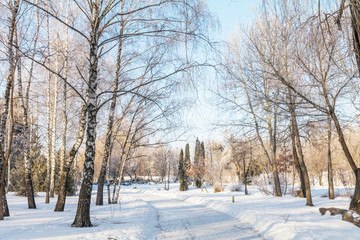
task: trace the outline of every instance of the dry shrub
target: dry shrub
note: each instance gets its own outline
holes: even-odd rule
[[[216,185],[214,187],[214,193],[221,192],[224,190],[224,187]]]

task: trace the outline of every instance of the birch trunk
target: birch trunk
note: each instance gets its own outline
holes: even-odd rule
[[[66,41],[65,48],[66,56],[64,70],[65,80],[63,82],[63,122],[62,141],[60,161],[60,171],[59,190],[57,202],[54,211],[64,211],[66,196],[68,188],[67,184],[69,176],[74,160],[79,148],[82,144],[84,135],[86,119],[86,104],[82,105],[81,112],[79,122],[79,129],[77,139],[74,144],[68,156],[66,156],[66,145],[67,123],[68,123],[66,110],[67,108],[67,83],[66,81],[68,76],[68,66],[69,46],[69,42],[68,27],[66,27]],[[67,17],[66,21],[68,24],[69,16],[69,0],[67,1],[66,10]]]
[[[108,162],[107,173],[107,190],[108,200],[108,204],[112,204],[111,199],[110,184],[110,161]],[[111,159],[111,156],[114,143],[112,143],[110,149],[110,154],[109,159]],[[116,181],[114,181],[115,187],[116,185]]]
[[[121,165],[119,173],[120,173],[119,176],[119,181],[118,186],[116,192],[116,194],[114,194],[112,203],[115,204],[119,203],[118,202],[119,197],[121,188],[121,184],[123,176],[123,174],[126,163],[127,158],[124,158],[122,162],[121,160]]]
[[[47,105],[48,109],[47,116],[47,147],[46,152],[47,156],[46,161],[47,170],[46,175],[46,196],[45,203],[50,203],[50,187],[51,167],[50,159],[51,157],[51,103],[51,73],[49,70],[47,73],[48,86],[47,97]],[[50,67],[50,19],[48,15],[47,14],[46,20],[47,18],[47,53],[48,57],[47,62],[49,69]]]
[[[5,140],[5,131],[7,123],[9,108],[12,108],[9,103],[13,101],[12,100],[14,81],[14,77],[16,65],[16,62],[13,48],[15,32],[18,13],[19,7],[19,0],[16,0],[13,5],[10,1],[9,5],[11,12],[11,19],[9,28],[8,41],[8,49],[9,71],[5,90],[4,99],[5,100],[4,109],[1,114],[0,125],[0,145],[1,149],[0,160],[0,171],[1,175],[0,186],[0,220],[3,220],[4,216],[10,216],[6,198],[5,185],[5,175],[7,162],[8,158],[6,160],[3,147]],[[9,142],[9,146],[11,146],[11,142]],[[4,179],[1,178],[4,174]]]
[[[62,142],[60,156],[60,176],[63,175],[64,167],[66,156],[66,143],[67,125],[68,121],[67,116],[67,84],[66,82],[68,77],[68,67],[69,47],[69,42],[68,27],[66,27],[66,36],[65,51],[66,57],[65,55],[64,72],[64,76],[66,80],[63,80],[63,108],[62,115],[63,119],[62,138]],[[69,14],[69,0],[67,2],[66,8],[67,18],[67,22],[68,24]]]
[[[55,209],[54,211],[64,211],[65,204],[66,200],[66,195],[68,186],[67,185],[68,179],[74,160],[79,149],[83,141],[86,124],[86,118],[87,108],[86,103],[84,103],[81,109],[81,113],[79,123],[79,128],[76,141],[75,142],[72,148],[68,154],[66,158],[66,161],[63,166],[64,169],[61,171],[58,197]]]
[[[10,97],[9,95],[10,101],[10,120],[11,120],[10,139],[8,146],[7,153],[3,152],[2,144],[0,144],[0,154],[2,160],[3,158],[3,164],[1,165],[0,178],[0,220],[4,220],[4,216],[9,216],[9,211],[6,198],[5,187],[5,180],[6,170],[11,151],[12,142],[14,129],[14,106],[13,102],[14,88],[14,73],[16,65],[12,66],[14,67],[11,74],[12,75],[11,80],[12,78],[11,90]]]
[[[60,155],[60,176],[63,174],[65,161],[66,153],[66,146],[67,122],[67,115],[66,111],[67,107],[67,95],[66,90],[67,92],[66,83],[64,80],[63,89],[63,113],[62,111],[63,118],[62,137],[62,141]]]
[[[111,143],[112,135],[115,110],[117,102],[117,93],[119,84],[120,76],[121,60],[122,48],[123,38],[122,40],[124,29],[124,17],[125,16],[121,15],[121,22],[119,38],[117,57],[116,64],[115,77],[114,81],[113,92],[108,120],[106,138],[104,148],[104,154],[101,167],[100,174],[98,180],[98,185],[96,201],[96,205],[103,205],[103,191],[106,172],[107,166],[109,166],[109,162],[111,153]],[[121,0],[121,13],[125,12],[124,11],[124,6],[125,0]]]
[[[10,153],[8,161],[7,179],[5,180],[7,181],[6,186],[7,186],[6,189],[6,194],[7,194],[12,184],[11,181],[11,153]],[[8,137],[7,144],[7,150],[11,139],[11,131],[8,130],[7,133],[8,131],[7,135],[8,133],[7,139]],[[10,129],[11,127],[10,122],[8,124],[8,128],[6,129]]]
[[[28,117],[28,94],[26,99],[24,99],[22,87],[22,74],[21,59],[17,52],[18,66],[17,64],[18,76],[18,92],[20,100],[20,104],[23,111],[23,130],[24,142],[23,151],[24,163],[25,173],[24,171],[25,183],[26,194],[28,201],[28,209],[36,209],[35,199],[33,186],[32,182],[32,178],[30,160],[30,131]],[[15,43],[18,47],[17,41],[17,36]],[[31,81],[31,79],[28,80]]]
[[[58,77],[56,74],[53,88],[54,94],[52,107],[51,126],[51,167],[50,194],[50,198],[54,198],[55,180],[55,171],[56,157],[55,152],[56,152],[55,148],[56,138],[56,126],[57,106],[58,85]],[[55,64],[56,72],[60,71],[59,70],[59,61],[58,57],[56,57]]]
[[[127,132],[126,138],[122,146],[122,152],[119,170],[119,183],[118,188],[116,192],[116,197],[114,194],[112,204],[117,204],[119,197],[121,187],[121,183],[126,162],[129,158],[131,150],[133,146],[137,130],[136,127],[130,139],[131,131],[133,127],[136,117],[140,110],[140,104],[139,104],[136,109],[132,117],[131,122],[129,128]],[[134,98],[132,98],[127,108],[130,107],[130,103],[132,102]]]
[[[96,131],[97,119],[96,121],[97,109],[97,97],[96,93],[97,89],[98,48],[99,32],[98,34],[99,24],[99,16],[100,12],[99,5],[99,0],[97,0],[92,2],[91,11],[92,12],[90,41],[89,62],[88,97],[87,106],[88,113],[87,118],[87,134],[84,165],[83,170],[82,180],[76,216],[72,225],[74,227],[89,227],[93,226],[90,220],[90,211],[91,195],[93,183],[95,153]]]

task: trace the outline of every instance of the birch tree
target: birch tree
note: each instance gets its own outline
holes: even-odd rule
[[[184,36],[189,35],[187,42],[191,39],[200,40],[206,40],[206,36],[201,34],[196,34],[203,28],[197,19],[201,18],[206,19],[203,14],[206,10],[204,3],[200,1],[181,1],[177,2],[169,1],[156,1],[148,2],[138,1],[130,4],[128,9],[123,14],[119,14],[121,6],[121,1],[117,0],[99,1],[74,1],[82,16],[83,20],[88,23],[87,28],[79,25],[69,24],[60,16],[51,10],[47,10],[43,4],[36,4],[32,1],[28,0],[23,1],[40,9],[63,25],[68,26],[73,32],[87,41],[88,45],[88,64],[87,91],[87,98],[86,105],[87,111],[86,130],[85,159],[77,212],[74,222],[71,226],[78,227],[88,227],[92,226],[90,219],[90,203],[94,169],[94,164],[97,118],[97,113],[99,109],[104,104],[97,102],[112,91],[99,92],[98,88],[101,83],[99,80],[99,73],[102,74],[102,69],[99,68],[104,55],[111,52],[111,45],[119,39],[119,34],[111,34],[113,29],[118,26],[119,19],[120,15],[129,16],[137,20],[139,24],[134,25],[133,31],[124,34],[124,38],[136,38],[143,37],[143,40],[150,39],[164,43],[168,43],[180,41],[184,41]],[[172,65],[168,65],[167,73],[163,71],[155,80],[156,83],[189,69],[190,64],[179,61],[175,64],[176,59],[172,58],[173,60]],[[149,85],[154,79],[149,82],[142,82],[141,85],[129,85],[123,93],[134,92],[135,89]],[[147,24],[145,28],[141,28],[141,24],[151,21],[155,24]],[[163,54],[153,61],[164,61]],[[163,20],[159,21],[152,18],[157,15]],[[187,13],[185,17],[181,9],[186,8]],[[171,59],[170,55],[166,58]],[[150,67],[149,70],[155,70]]]
[[[7,7],[10,13],[10,19],[8,27],[9,27],[7,47],[8,54],[9,68],[4,97],[5,101],[4,108],[1,113],[0,132],[0,171],[1,175],[0,184],[0,220],[4,220],[4,216],[10,216],[7,204],[5,189],[5,174],[11,149],[11,141],[9,142],[8,149],[5,153],[4,149],[5,137],[6,137],[5,132],[9,111],[10,110],[12,121],[13,121],[13,108],[14,82],[14,78],[17,62],[15,57],[14,46],[16,27],[19,15],[20,1],[16,0],[14,1],[9,1]],[[13,127],[13,122],[12,123],[12,129]],[[10,136],[10,141],[12,138]]]
[[[104,154],[103,158],[99,177],[98,182],[97,196],[96,201],[96,205],[103,205],[103,189],[107,166],[109,166],[109,162],[111,153],[110,154],[111,147],[110,147],[112,136],[114,117],[117,101],[117,92],[119,87],[120,75],[122,65],[121,60],[122,56],[122,44],[125,25],[124,16],[125,15],[121,15],[120,20],[120,30],[118,44],[118,48],[116,60],[116,67],[114,80],[113,87],[113,93],[111,99],[111,103],[110,108],[107,125],[106,138],[104,146]],[[125,0],[122,0],[120,4],[121,4],[121,9],[119,13],[124,14],[124,8]]]
[[[31,166],[30,155],[30,140],[31,135],[30,131],[29,110],[29,96],[31,85],[32,78],[31,74],[28,80],[25,91],[25,97],[23,93],[22,59],[18,50],[19,46],[18,33],[15,28],[15,42],[14,42],[16,49],[16,58],[18,63],[17,66],[18,94],[20,99],[20,105],[22,109],[23,119],[22,118],[23,124],[24,152],[23,154],[24,158],[25,174],[24,172],[25,182],[26,194],[28,201],[28,206],[31,210],[36,208],[35,200],[34,191],[32,180]],[[38,28],[35,34],[35,39],[34,44],[36,49],[36,45],[38,33]]]

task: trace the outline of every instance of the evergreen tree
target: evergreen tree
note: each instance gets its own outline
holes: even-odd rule
[[[179,167],[179,171],[178,171],[180,186],[180,191],[186,191],[188,189],[188,185],[186,180],[187,178],[187,176],[185,166],[184,155],[183,150],[182,148],[180,152]]]
[[[190,156],[190,148],[188,143],[187,142],[185,149],[185,160],[184,158],[185,175],[186,177],[185,178],[186,186],[188,186],[190,181],[189,179],[190,165],[191,167]]]
[[[201,146],[200,163],[200,167],[199,171],[201,182],[201,187],[203,184],[203,180],[205,173],[205,151],[204,142],[201,142]]]
[[[201,181],[200,170],[201,166],[200,159],[202,154],[201,151],[201,146],[200,142],[197,137],[196,141],[194,155],[194,172],[193,170],[195,184],[197,188],[200,188],[201,186]]]

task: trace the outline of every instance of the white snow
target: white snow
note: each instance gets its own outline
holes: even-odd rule
[[[312,190],[314,207],[305,206],[305,199],[288,196],[279,198],[264,195],[253,187],[249,188],[250,195],[245,196],[243,192],[233,192],[213,193],[213,189],[209,187],[209,193],[193,188],[185,192],[178,192],[178,184],[172,183],[169,191],[164,190],[162,184],[142,185],[136,185],[138,189],[132,189],[133,186],[123,187],[121,195],[121,204],[113,205],[106,204],[107,198],[105,193],[104,206],[91,205],[91,220],[95,227],[91,228],[72,228],[71,224],[75,216],[77,204],[77,196],[67,198],[65,212],[54,212],[56,199],[51,199],[51,204],[45,204],[45,194],[40,192],[36,198],[37,209],[33,210],[27,209],[27,202],[25,197],[19,197],[12,193],[7,194],[11,216],[0,222],[0,239],[263,239],[359,239],[360,229],[352,224],[341,220],[341,216],[321,215],[318,210],[321,207],[332,207],[347,208],[350,200],[348,197],[338,197],[334,200],[330,200],[321,196],[327,192],[326,188],[319,187]],[[95,202],[96,189],[94,187],[92,203]],[[232,196],[236,198],[232,204]]]

